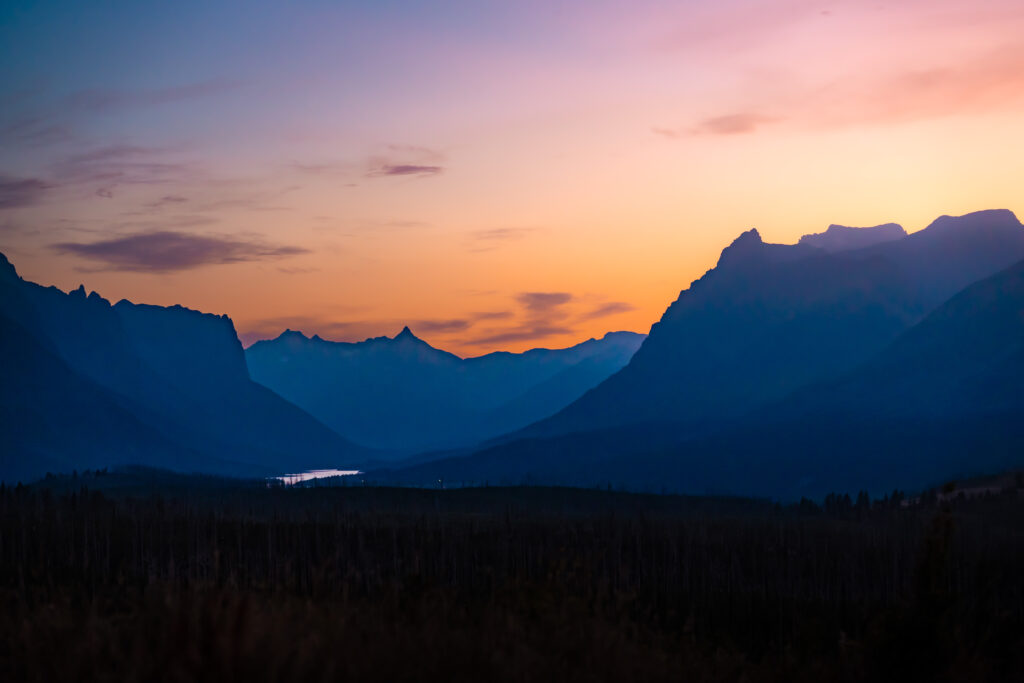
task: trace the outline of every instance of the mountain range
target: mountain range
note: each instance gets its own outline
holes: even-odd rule
[[[1020,381],[1024,376],[1024,228],[1009,211],[986,211],[955,218],[944,216],[922,231],[904,237],[885,227],[891,238],[845,251],[826,250],[805,239],[796,245],[766,245],[754,230],[743,234],[723,252],[717,266],[679,295],[627,366],[561,412],[472,454],[379,474],[393,481],[538,481],[584,485],[612,483],[656,490],[790,497],[861,488],[879,492],[891,487],[932,484],[944,477],[1024,463],[1024,409]]]
[[[288,330],[275,339],[257,342],[245,351],[251,377],[301,407],[338,432],[372,447],[406,453],[466,446],[518,429],[558,411],[625,365],[644,339],[644,335],[628,332],[612,332],[565,349],[535,349],[520,353],[497,352],[465,359],[431,346],[406,328],[393,338],[379,337],[356,343],[334,342]]]
[[[644,336],[618,331],[564,350],[535,349],[521,354],[499,353],[465,359],[429,346],[406,328],[393,339],[382,337],[352,344],[330,342],[291,331],[243,350],[231,319],[176,306],[160,307],[121,301],[114,304],[82,287],[68,293],[23,280],[4,255],[0,255],[0,406],[0,480],[28,480],[44,474],[123,464],[138,464],[178,470],[254,476],[362,465],[435,448],[462,446],[521,427],[557,411],[624,365]]]
[[[545,483],[787,498],[861,489],[873,492],[935,484],[946,478],[1024,465],[1024,227],[1010,211],[995,210],[939,219],[911,235],[893,223],[862,229],[834,225],[791,245],[765,243],[755,229],[743,233],[723,250],[716,266],[681,292],[647,336],[617,331],[566,349],[462,358],[432,347],[409,331],[356,343],[333,342],[291,331],[243,350],[229,318],[183,309],[110,302],[81,288],[69,293],[24,281],[4,258],[0,264],[0,480],[24,479],[47,472],[131,462],[183,470],[258,475],[357,464],[375,481],[416,485],[444,482]]]

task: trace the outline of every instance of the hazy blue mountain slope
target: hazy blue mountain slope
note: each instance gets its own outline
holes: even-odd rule
[[[121,320],[130,343],[145,363],[187,400],[189,408],[182,418],[204,438],[213,438],[227,445],[237,458],[278,468],[282,462],[297,469],[330,466],[352,462],[371,455],[371,451],[354,445],[293,404],[249,378],[244,353],[229,317],[206,314],[180,307],[167,308],[133,304],[122,300],[114,308]]]
[[[620,331],[561,350],[536,349],[521,353],[498,352],[467,359],[433,348],[406,328],[394,338],[380,337],[357,343],[331,342],[288,330],[276,339],[258,342],[245,351],[252,377],[316,416],[337,431],[369,445],[411,451],[465,445],[515,429],[553,413],[623,366],[635,351],[644,336]]]
[[[41,453],[73,464],[87,455],[76,451],[73,438],[90,420],[49,410],[55,395],[64,392],[73,405],[87,405],[89,395],[101,395],[121,407],[110,413],[113,425],[127,414],[151,435],[159,435],[160,447],[151,448],[138,462],[176,469],[277,473],[287,469],[328,466],[365,459],[371,452],[350,443],[301,410],[249,379],[242,350],[229,319],[182,309],[138,306],[123,301],[115,307],[96,293],[86,296],[83,287],[68,294],[19,279],[13,267],[4,258],[0,265],[0,311],[8,322],[4,334],[15,347],[36,344],[37,365],[49,367],[57,386],[42,381],[20,395],[20,410],[37,416],[36,429],[5,422],[4,432],[17,433],[18,457],[25,458]],[[41,358],[45,352],[71,373],[63,391],[58,380],[66,375]],[[113,447],[108,458],[113,462],[126,462]],[[67,439],[56,434],[64,420]],[[92,421],[102,426],[108,422],[98,418]]]
[[[830,414],[857,414],[896,417],[907,415],[932,416],[1019,412],[1024,410],[1024,285],[1024,265],[1023,261],[991,277],[969,286],[930,314],[869,362],[840,379],[805,388],[765,413],[772,418],[781,416],[792,419]]]
[[[956,218],[942,217],[920,232],[864,248],[830,253],[810,245],[765,245],[755,230],[745,233],[723,251],[717,266],[682,292],[662,317],[628,365],[551,418],[530,426],[522,435],[551,435],[646,421],[695,421],[736,416],[780,398],[803,386],[838,375],[866,361],[955,292],[1024,258],[1024,228],[1009,211],[985,211]]]
[[[170,461],[186,469],[199,469],[202,462],[198,455],[173,444],[159,432],[141,421],[124,407],[122,399],[75,372],[49,348],[20,324],[0,312],[0,356],[5,360],[0,366],[0,481],[31,481],[49,472],[66,472],[118,464],[167,465]]]

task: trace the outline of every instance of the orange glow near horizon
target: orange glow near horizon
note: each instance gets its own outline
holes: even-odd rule
[[[876,9],[851,2],[729,0],[717,3],[524,3],[494,16],[451,2],[428,20],[382,11],[306,8],[277,23],[269,10],[253,12],[243,32],[252,42],[221,45],[169,67],[157,51],[140,57],[123,82],[104,85],[102,59],[25,96],[9,95],[0,126],[0,248],[27,279],[68,290],[82,284],[106,297],[230,314],[244,340],[277,336],[286,327],[344,342],[397,333],[405,325],[433,345],[462,355],[569,345],[622,328],[645,333],[682,289],[714,265],[720,251],[742,231],[755,226],[767,242],[791,243],[832,223],[861,226],[897,221],[912,233],[941,215],[1004,207],[1021,214],[1024,171],[1024,6],[1010,1],[913,0]],[[336,27],[345,27],[347,39],[331,40]]]

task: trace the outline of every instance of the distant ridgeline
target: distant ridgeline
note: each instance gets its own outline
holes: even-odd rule
[[[582,485],[622,485],[636,489],[796,497],[838,490],[913,488],[952,477],[1024,465],[1024,227],[1010,211],[1002,210],[939,218],[924,230],[908,235],[896,225],[857,229],[834,226],[795,245],[765,244],[755,229],[744,233],[722,252],[718,265],[679,294],[627,366],[563,410],[466,457],[452,458],[374,475],[395,482],[528,481]]]
[[[346,468],[439,446],[470,445],[552,414],[626,364],[644,336],[621,331],[562,350],[538,349],[520,354],[497,353],[465,360],[431,347],[405,330],[393,340],[381,337],[358,344],[338,344],[289,332],[274,341],[258,343],[246,356],[230,319],[182,308],[139,305],[124,300],[112,305],[95,292],[87,295],[83,287],[68,293],[22,280],[7,259],[0,254],[0,442],[0,481],[30,480],[52,473],[131,463],[194,472],[267,476],[314,469]],[[349,441],[350,433],[362,444],[402,450],[375,450]],[[314,417],[285,398],[309,408]]]
[[[630,332],[613,332],[566,349],[535,349],[522,353],[497,352],[465,359],[434,348],[405,328],[394,338],[380,337],[357,343],[338,343],[288,330],[274,340],[257,342],[245,351],[251,377],[301,407],[337,431],[371,447],[417,452],[427,449],[466,446],[520,428],[557,412],[627,364],[645,336]]]
[[[680,294],[647,336],[616,332],[567,349],[491,354],[466,360],[433,348],[408,331],[355,344],[336,343],[290,331],[243,351],[229,319],[182,309],[110,303],[81,289],[68,294],[22,281],[5,259],[0,264],[0,385],[0,480],[127,463],[231,474],[267,474],[358,465],[371,481],[419,485],[524,482],[794,498],[838,491],[914,489],[957,477],[1024,465],[1024,230],[1010,211],[989,211],[940,219],[912,235],[893,223],[866,229],[835,226],[792,245],[765,244],[755,229],[744,233],[723,251],[717,265]]]

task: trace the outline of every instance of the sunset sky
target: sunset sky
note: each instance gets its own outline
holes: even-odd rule
[[[246,344],[290,328],[345,342],[397,332],[407,323],[422,339],[462,355],[569,345],[611,330],[647,331],[682,288],[713,265],[723,246],[752,226],[768,241],[789,242],[834,223],[862,226],[894,221],[914,232],[938,216],[989,208],[1024,210],[1024,7],[1020,0],[911,0],[891,2],[782,0],[418,2],[12,2],[0,10],[0,247],[25,278],[67,289],[83,284],[107,297],[229,314]]]

